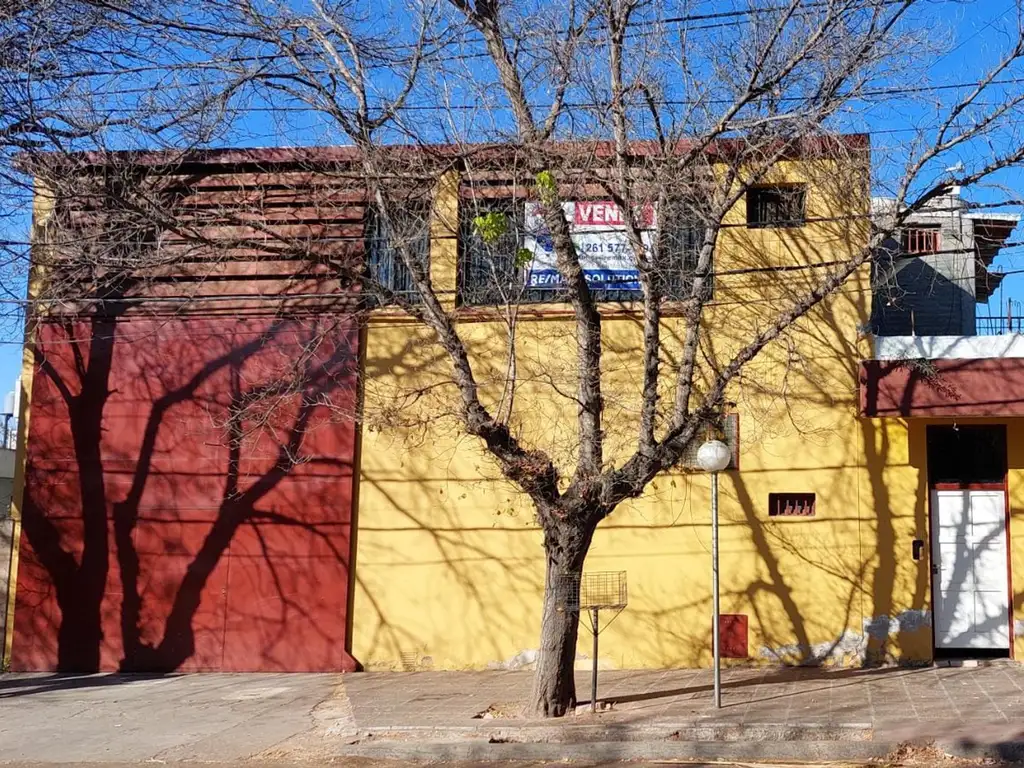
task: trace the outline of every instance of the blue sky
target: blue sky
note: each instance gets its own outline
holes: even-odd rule
[[[1005,47],[1007,31],[1016,29],[1015,0],[977,0],[965,3],[952,0],[931,0],[918,11],[918,22],[929,30],[929,37],[948,52],[940,56],[917,56],[915,51],[908,51],[896,62],[913,73],[914,81],[929,86],[973,82]],[[838,117],[837,128],[871,132],[876,178],[876,194],[884,194],[886,182],[901,154],[901,144],[913,138],[915,129],[935,123],[936,93],[924,92],[878,104],[854,105],[852,113]],[[224,143],[242,146],[263,146],[336,143],[338,135],[325,128],[323,122],[296,111],[274,116],[256,99],[232,133],[224,137]],[[1022,269],[1022,274],[1010,274],[993,297],[991,309],[979,306],[979,313],[1004,314],[1007,299],[1024,300],[1024,247],[1014,246],[1003,250],[994,267],[1010,272]],[[16,322],[0,327],[0,399],[11,388],[21,368],[20,326]],[[989,187],[969,190],[966,197],[983,203],[1008,198],[1008,189],[1024,191],[1024,173],[1016,170],[1003,173],[997,180],[1004,188]],[[736,7],[731,0],[719,0],[687,5],[688,12],[709,13]],[[21,240],[27,236],[27,217],[3,227]],[[1024,241],[1024,225],[1011,236],[1014,241]],[[941,91],[941,98],[953,98],[959,90]],[[972,158],[969,154],[961,158],[969,164]]]

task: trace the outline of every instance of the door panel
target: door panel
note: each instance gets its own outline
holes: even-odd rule
[[[979,490],[937,490],[932,492],[933,539],[933,562],[937,567],[936,582],[935,641],[938,648],[1004,649],[1009,647],[1009,599],[1007,561],[1005,496],[1003,491]]]
[[[1004,530],[1000,531],[1000,535],[993,537],[979,546],[976,552],[976,567],[974,571],[974,588],[979,591],[1001,594],[1005,592],[1007,584],[1007,550]]]

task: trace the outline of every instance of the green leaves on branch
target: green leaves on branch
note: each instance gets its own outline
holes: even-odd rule
[[[485,244],[492,245],[508,232],[508,219],[505,214],[498,212],[490,212],[488,213],[479,215],[473,218],[472,222],[475,231]]]
[[[489,212],[472,218],[472,225],[475,232],[486,245],[493,245],[509,232],[509,219],[505,214],[498,212]],[[513,263],[516,268],[524,267],[532,261],[534,255],[531,250],[524,248],[518,248],[513,259]]]
[[[538,194],[542,202],[546,205],[553,205],[557,200],[557,186],[554,175],[551,171],[546,170],[539,172],[536,176],[536,181]]]
[[[472,219],[473,230],[486,245],[493,245],[509,232],[509,220],[507,214],[492,211],[478,215]],[[558,200],[557,185],[554,174],[550,171],[544,170],[536,174],[536,184],[538,196],[544,205],[549,206],[556,204]],[[528,265],[534,258],[534,253],[526,248],[520,248],[516,251],[513,261],[515,268],[522,268]]]

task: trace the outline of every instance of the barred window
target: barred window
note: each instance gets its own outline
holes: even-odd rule
[[[524,239],[524,200],[514,198],[497,200],[477,201],[465,199],[460,202],[460,223],[458,241],[458,270],[457,303],[468,306],[492,306],[510,303],[532,303],[559,300],[558,289],[529,289],[525,284],[525,269],[517,264],[517,255]],[[485,242],[474,221],[490,214],[500,214],[506,222],[505,231],[489,242]]]
[[[772,517],[814,517],[816,510],[816,498],[814,493],[792,492],[783,493],[769,493],[768,514]]]
[[[805,212],[806,190],[803,185],[772,185],[755,187],[748,190],[746,195],[747,209],[747,226],[753,228],[785,228],[800,227],[805,224],[806,216]]]
[[[693,291],[696,272],[705,234],[704,227],[686,210],[685,206],[678,204],[669,206],[662,223],[662,240],[659,252],[660,267],[659,272],[663,281],[662,292],[665,297],[672,300],[682,300],[690,297]],[[713,295],[713,262],[702,285],[705,300],[710,300]]]
[[[369,302],[378,305],[394,304],[393,296],[402,298],[411,303],[418,303],[422,300],[411,273],[402,253],[403,248],[409,257],[417,260],[425,269],[429,269],[429,216],[427,207],[413,207],[392,213],[387,219],[373,212],[368,214],[366,226],[366,269],[368,280],[367,290]]]
[[[565,300],[564,289],[557,282],[549,286],[527,286],[529,267],[521,253],[526,233],[525,220],[525,199],[506,198],[498,200],[479,201],[463,200],[460,206],[459,256],[458,273],[458,301],[460,305],[473,306],[498,305],[508,303],[539,303]],[[682,299],[690,296],[704,233],[703,228],[686,216],[675,212],[663,226],[658,270],[663,295],[670,299]],[[637,287],[625,289],[593,288],[595,300],[605,302],[629,302],[641,299],[642,295]],[[503,216],[504,231],[485,242],[479,231],[476,222],[493,213]],[[703,283],[709,299],[713,281],[710,277]]]
[[[941,238],[938,226],[924,227],[917,226],[905,228],[901,231],[901,249],[904,254],[913,255],[924,255],[937,253],[940,249]]]

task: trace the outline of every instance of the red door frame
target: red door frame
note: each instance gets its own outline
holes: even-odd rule
[[[927,514],[928,554],[927,564],[930,587],[930,594],[932,621],[932,659],[935,660],[937,611],[935,574],[933,570],[933,538],[934,534],[932,492],[938,490],[1002,490],[1004,494],[1004,519],[1006,546],[1009,644],[1008,651],[1010,659],[1015,660],[1015,640],[1013,616],[1013,589],[1010,530],[1010,503],[1008,491],[1009,446],[1008,442],[1009,432],[1008,425],[1004,423],[986,424],[972,424],[971,426],[1001,427],[1004,432],[1004,448],[1006,455],[1003,477],[1001,483],[933,483],[929,477],[927,481]],[[948,424],[925,424],[925,455],[927,456],[928,426],[948,426]],[[931,472],[926,460],[926,473]]]

